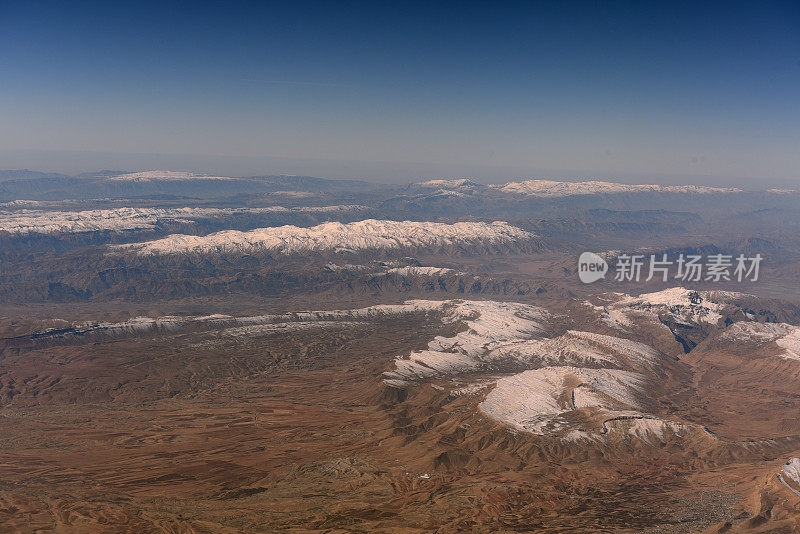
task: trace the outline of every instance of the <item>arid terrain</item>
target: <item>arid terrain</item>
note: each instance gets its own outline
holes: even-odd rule
[[[229,178],[153,171],[75,177],[17,173],[0,180],[0,324],[0,532],[797,532],[800,528],[800,201],[797,193],[535,181],[484,186],[463,180],[436,180],[408,186],[375,186],[298,177]],[[621,257],[634,254],[764,256],[758,280],[614,280]],[[594,251],[611,265],[606,278],[588,285],[579,282],[577,258],[582,251]]]

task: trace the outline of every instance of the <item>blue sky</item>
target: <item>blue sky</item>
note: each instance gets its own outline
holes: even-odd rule
[[[624,181],[701,181],[715,183],[750,179],[779,184],[800,181],[800,5],[795,2],[735,3],[666,3],[644,7],[640,2],[466,3],[324,3],[24,2],[0,1],[0,167],[93,169],[150,162],[154,156],[181,168],[219,172],[295,172],[385,180],[414,179],[427,174],[459,173],[486,180],[500,177],[619,177]]]

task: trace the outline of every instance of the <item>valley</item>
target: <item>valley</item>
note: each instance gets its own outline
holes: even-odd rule
[[[3,205],[0,280],[0,526],[22,532],[499,532],[790,532],[800,525],[796,460],[799,456],[800,290],[796,283],[796,216],[786,215],[783,230],[763,220],[745,238],[728,221],[754,212],[741,196],[784,210],[797,195],[694,188],[618,187],[590,182],[566,187],[551,182],[484,186],[457,179],[355,193],[345,185],[296,180],[307,188],[281,207],[258,205],[273,198],[228,199],[36,200]],[[757,281],[614,280],[613,273],[592,285],[578,281],[576,256],[589,245],[612,265],[628,254],[763,254],[767,259]],[[236,180],[152,172],[102,179],[126,194],[180,180],[209,194],[211,185]],[[673,207],[673,195],[683,195],[682,210],[712,198],[720,205],[705,211],[646,210],[647,202]],[[467,196],[481,196],[482,215],[455,216]]]

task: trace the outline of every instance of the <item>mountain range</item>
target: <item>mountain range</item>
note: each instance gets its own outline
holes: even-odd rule
[[[106,171],[75,176],[6,170],[0,174],[0,464],[0,531],[117,532],[792,532],[800,528],[800,385],[800,197],[796,192],[514,179],[493,186],[453,177],[390,186],[286,176],[226,177],[179,171]],[[674,273],[637,279],[615,276],[624,258],[735,257],[761,257],[759,276],[682,279]],[[607,272],[593,283],[581,283],[579,257],[585,251],[606,264]]]

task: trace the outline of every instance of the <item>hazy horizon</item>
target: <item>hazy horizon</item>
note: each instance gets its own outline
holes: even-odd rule
[[[9,151],[0,149],[1,170],[25,170],[69,174],[91,173],[109,170],[131,172],[150,170],[184,171],[223,176],[297,175],[339,180],[358,180],[381,184],[405,184],[431,179],[467,178],[478,183],[488,184],[531,179],[545,179],[572,182],[593,180],[635,184],[652,183],[662,185],[704,185],[722,187],[737,187],[747,190],[761,190],[769,188],[800,187],[800,179],[782,179],[739,176],[677,175],[641,172],[592,172],[576,170],[447,164],[284,158],[264,156],[245,157],[183,154],[161,154]]]
[[[634,182],[722,184],[753,187],[798,185],[800,164],[800,32],[800,8],[793,3],[614,6],[585,3],[513,6],[443,4],[437,5],[318,4],[217,6],[202,4],[180,6],[146,2],[128,5],[6,3],[0,9],[0,60],[4,81],[0,91],[0,167],[75,172],[79,170],[166,168],[239,175],[285,173],[388,182],[412,181],[426,177],[468,176],[482,182],[516,178],[601,179]]]

